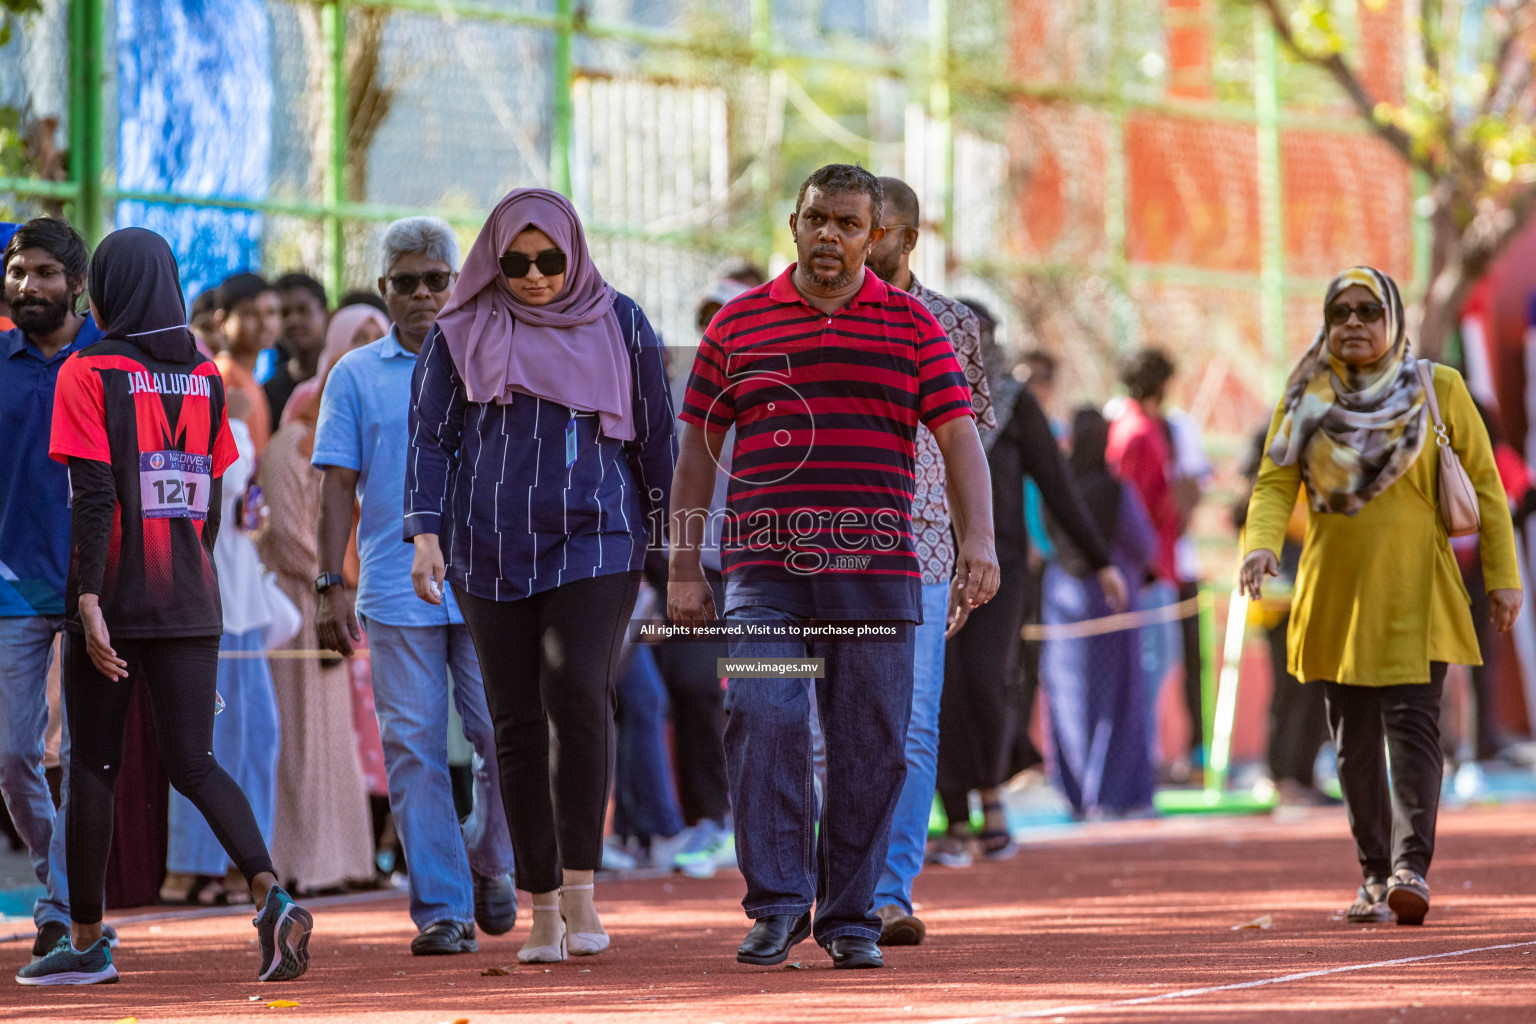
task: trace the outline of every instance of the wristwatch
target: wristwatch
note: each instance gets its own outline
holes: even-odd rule
[[[314,580],[314,587],[317,594],[322,593],[332,586],[345,582],[342,573],[328,572],[320,575]]]

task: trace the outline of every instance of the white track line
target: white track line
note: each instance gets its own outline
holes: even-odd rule
[[[1320,977],[1418,962],[1536,946],[1536,940],[1511,943],[1310,971],[1239,983],[1183,990],[1093,1004],[1078,1004],[1051,1008],[983,1016],[942,1019],[928,1024],[987,1024],[993,1022],[1054,1017],[1196,997],[1217,993],[1251,989]]]

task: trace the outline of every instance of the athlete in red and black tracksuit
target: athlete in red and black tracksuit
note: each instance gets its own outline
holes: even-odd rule
[[[198,807],[237,868],[249,881],[261,913],[256,920],[262,947],[261,981],[293,979],[305,971],[311,918],[278,886],[266,846],[244,794],[211,754],[222,609],[212,553],[219,523],[222,474],[238,455],[228,427],[222,381],[213,363],[197,353],[187,327],[174,258],[163,238],[143,229],[123,229],[104,240],[91,261],[87,289],[104,339],[74,355],[59,371],[49,454],[70,466],[72,513],[71,559],[66,590],[65,699],[71,738],[70,796],[66,810],[66,860],[72,893],[73,937],[31,968],[33,985],[115,980],[110,958],[76,963],[99,945],[103,885],[113,824],[113,798],[133,675],[141,675],[151,699],[162,760],[173,785]]]

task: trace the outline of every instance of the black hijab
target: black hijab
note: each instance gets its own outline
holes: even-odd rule
[[[1117,533],[1122,490],[1121,482],[1109,471],[1106,458],[1109,424],[1097,410],[1085,407],[1075,412],[1072,425],[1072,447],[1068,462],[1078,490],[1106,543],[1113,545]]]
[[[130,227],[108,234],[95,250],[88,269],[88,294],[103,322],[98,325],[106,339],[118,339],[134,345],[159,362],[183,364],[192,362],[197,352],[187,324],[184,299],[175,258],[167,242],[152,230]]]

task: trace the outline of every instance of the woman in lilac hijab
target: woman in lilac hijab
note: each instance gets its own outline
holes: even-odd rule
[[[647,550],[661,544],[676,451],[663,348],[638,304],[609,286],[592,262],[578,214],[566,198],[546,189],[519,189],[499,202],[468,254],[451,297],[424,344],[414,375],[405,502],[405,537],[416,545],[412,580],[421,599],[437,604],[445,583],[452,586],[476,646],[496,734],[499,772],[520,887],[532,893],[533,931],[517,956],[521,962],[550,962],[603,952],[610,942],[594,908],[592,876],[601,863],[603,828],[614,755],[613,711],[616,666]]]

